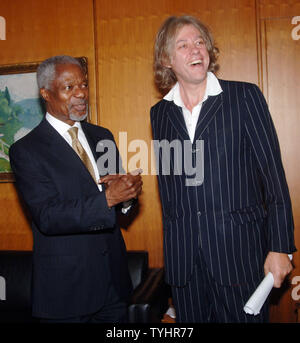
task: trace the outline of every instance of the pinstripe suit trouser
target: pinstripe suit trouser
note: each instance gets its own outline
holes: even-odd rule
[[[172,286],[172,292],[173,302],[176,312],[176,322],[181,323],[255,323],[268,322],[269,313],[267,301],[263,306],[260,313],[256,316],[248,315],[242,309],[253,291],[249,289],[248,285],[238,285],[224,286],[217,283],[211,275],[206,266],[203,257],[202,259],[200,251],[197,260],[191,280],[183,287]]]

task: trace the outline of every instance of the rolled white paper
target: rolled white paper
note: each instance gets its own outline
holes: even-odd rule
[[[273,276],[271,272],[269,272],[265,277],[263,280],[249,299],[247,303],[246,303],[244,307],[244,311],[248,314],[256,315],[260,313],[260,309],[261,309],[269,294],[272,289],[274,284],[274,280]]]
[[[262,307],[267,298],[271,291],[274,285],[274,280],[273,276],[271,272],[269,272],[262,281],[247,302],[244,307],[244,311],[248,314],[256,315],[259,314]],[[292,259],[292,255],[288,255],[290,259],[291,261]]]
[[[168,315],[172,318],[174,318],[172,319],[176,318],[175,308],[173,307],[169,307],[166,313]]]

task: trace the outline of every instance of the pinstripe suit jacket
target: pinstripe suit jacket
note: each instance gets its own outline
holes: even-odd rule
[[[293,232],[293,220],[289,192],[281,159],[279,146],[275,130],[265,99],[257,86],[249,83],[219,80],[223,93],[209,97],[203,104],[196,128],[195,137],[190,153],[199,168],[199,158],[196,162],[196,140],[202,140],[204,144],[203,162],[204,166],[204,178],[202,183],[195,186],[186,186],[187,175],[182,164],[183,173],[179,176],[175,171],[176,162],[174,153],[170,155],[170,175],[162,175],[161,171],[163,155],[161,148],[157,154],[159,188],[163,214],[164,244],[164,254],[167,282],[173,285],[184,286],[191,277],[196,254],[200,251],[209,270],[217,282],[224,285],[245,284],[257,284],[263,275],[263,266],[266,255],[270,251],[289,253],[295,251]],[[151,108],[151,122],[154,140],[178,140],[182,143],[189,138],[181,108],[169,101],[162,100]]]

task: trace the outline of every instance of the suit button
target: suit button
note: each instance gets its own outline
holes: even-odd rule
[[[102,253],[103,256],[107,255],[108,251],[107,250],[103,250]]]
[[[199,216],[201,216],[201,211],[198,211],[197,214]]]

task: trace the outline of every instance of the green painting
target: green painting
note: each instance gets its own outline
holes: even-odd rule
[[[44,112],[38,91],[35,72],[31,72],[29,73],[22,73],[16,74],[0,75],[0,177],[1,181],[7,181],[6,176],[11,174],[11,170],[8,153],[10,145],[30,132],[33,128],[39,124],[43,117]]]

